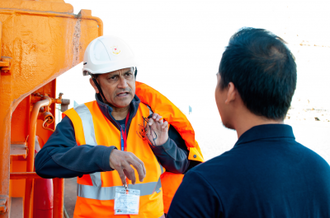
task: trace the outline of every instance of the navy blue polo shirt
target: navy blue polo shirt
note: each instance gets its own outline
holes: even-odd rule
[[[234,218],[242,217],[285,218],[330,217],[330,168],[328,163],[315,152],[296,142],[291,127],[283,124],[268,124],[254,127],[243,133],[232,149],[219,156],[199,165],[187,172],[172,202],[167,218],[210,217],[227,217]]]

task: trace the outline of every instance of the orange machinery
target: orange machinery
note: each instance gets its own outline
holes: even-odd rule
[[[34,173],[34,163],[35,147],[38,143],[41,147],[51,134],[54,129],[55,111],[55,104],[63,104],[68,103],[60,96],[55,96],[56,90],[56,77],[60,75],[82,61],[85,48],[95,38],[103,34],[103,23],[98,17],[91,17],[91,10],[81,10],[78,15],[73,15],[73,7],[62,0],[0,0],[0,91],[0,211],[0,218],[32,217],[33,211],[34,193],[38,192],[38,187],[33,185],[36,179],[41,179]],[[63,179],[53,179],[54,188],[53,197],[53,218],[63,218]]]

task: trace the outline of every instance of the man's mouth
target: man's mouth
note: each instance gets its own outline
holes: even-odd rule
[[[128,95],[131,94],[127,91],[128,92],[120,92],[116,95],[119,97],[123,97]]]

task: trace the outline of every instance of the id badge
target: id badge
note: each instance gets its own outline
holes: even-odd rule
[[[136,189],[127,189],[124,187],[117,187],[116,189],[114,207],[115,215],[126,214],[138,214],[139,212],[139,206],[140,190]]]

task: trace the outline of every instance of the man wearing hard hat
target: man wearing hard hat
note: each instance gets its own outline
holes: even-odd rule
[[[182,179],[182,174],[192,167],[203,161],[199,147],[196,141],[193,128],[183,113],[164,96],[154,89],[142,83],[136,81],[137,69],[133,53],[127,45],[121,39],[111,36],[102,36],[92,41],[85,50],[83,70],[83,75],[91,75],[90,82],[96,93],[96,100],[80,105],[65,112],[65,116],[47,142],[36,157],[35,165],[37,174],[44,178],[61,177],[65,178],[77,177],[78,189],[74,217],[164,217],[175,191]]]

